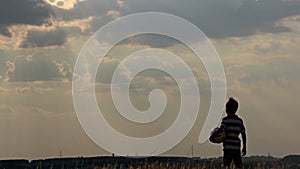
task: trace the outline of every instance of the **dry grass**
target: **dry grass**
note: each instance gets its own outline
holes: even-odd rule
[[[203,163],[194,164],[186,163],[179,163],[175,164],[163,163],[156,162],[154,163],[148,163],[132,164],[129,166],[121,166],[123,165],[117,166],[111,165],[109,164],[101,167],[97,166],[96,166],[92,169],[218,169],[222,167],[217,167],[211,164],[207,165],[206,165]],[[287,166],[281,165],[267,166],[263,166],[259,164],[253,164],[253,165],[245,167],[245,169],[289,169],[289,167]]]

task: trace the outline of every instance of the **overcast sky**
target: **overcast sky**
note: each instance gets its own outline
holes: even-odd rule
[[[248,136],[248,155],[268,155],[281,156],[300,153],[300,138],[299,134],[300,107],[298,95],[300,91],[300,47],[300,0],[189,0],[185,1],[177,0],[24,0],[7,0],[0,5],[0,131],[1,135],[0,148],[0,158],[26,158],[57,157],[62,150],[64,156],[89,156],[110,154],[91,141],[80,126],[72,104],[71,81],[75,62],[80,50],[88,38],[101,27],[113,20],[123,16],[139,12],[163,12],[179,16],[194,24],[207,35],[216,49],[223,63],[227,81],[227,96],[235,96],[240,102],[239,114],[244,120]],[[129,54],[144,48],[157,47],[168,50],[182,57],[191,68],[197,79],[201,97],[201,104],[196,124],[189,135],[177,146],[165,154],[190,156],[192,144],[195,156],[212,157],[222,155],[222,147],[208,142],[200,145],[197,141],[210,101],[210,84],[204,67],[191,51],[174,39],[153,35],[130,37],[112,49],[101,65],[98,71],[96,88],[98,103],[110,123],[119,131],[132,136],[141,137],[153,136],[167,129],[175,119],[179,108],[178,88],[174,80],[164,73],[157,71],[145,72],[136,77],[131,87],[131,98],[134,105],[141,110],[145,110],[150,106],[147,101],[148,93],[155,88],[164,89],[169,100],[165,113],[159,120],[143,126],[128,122],[116,112],[111,98],[109,86],[113,72],[121,61]]]

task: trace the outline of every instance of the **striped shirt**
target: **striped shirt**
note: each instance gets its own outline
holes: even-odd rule
[[[221,128],[223,128],[224,129],[226,134],[223,143],[223,150],[240,150],[241,145],[239,135],[240,133],[245,132],[245,128],[243,122],[243,120],[236,115],[228,115],[222,119]]]

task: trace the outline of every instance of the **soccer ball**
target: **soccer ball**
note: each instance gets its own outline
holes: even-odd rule
[[[219,144],[223,142],[225,138],[225,131],[222,129],[218,127],[214,128],[211,132],[211,136],[210,134],[209,140],[213,143],[215,143]]]

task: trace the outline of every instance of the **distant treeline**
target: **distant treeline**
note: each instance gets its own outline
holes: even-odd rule
[[[202,159],[199,157],[165,157],[161,156],[149,157],[123,157],[105,156],[100,157],[88,157],[66,158],[61,158],[43,159],[35,160],[31,161],[23,159],[13,160],[0,160],[0,168],[3,169],[105,169],[127,169],[131,168],[150,169],[181,169],[183,168],[188,169],[192,169],[217,168],[221,168],[222,162],[222,158],[208,158]],[[243,158],[245,168],[262,168],[266,169],[270,168],[289,169],[300,169],[300,155],[289,155],[282,158],[277,158],[270,156],[255,156],[247,157]]]

